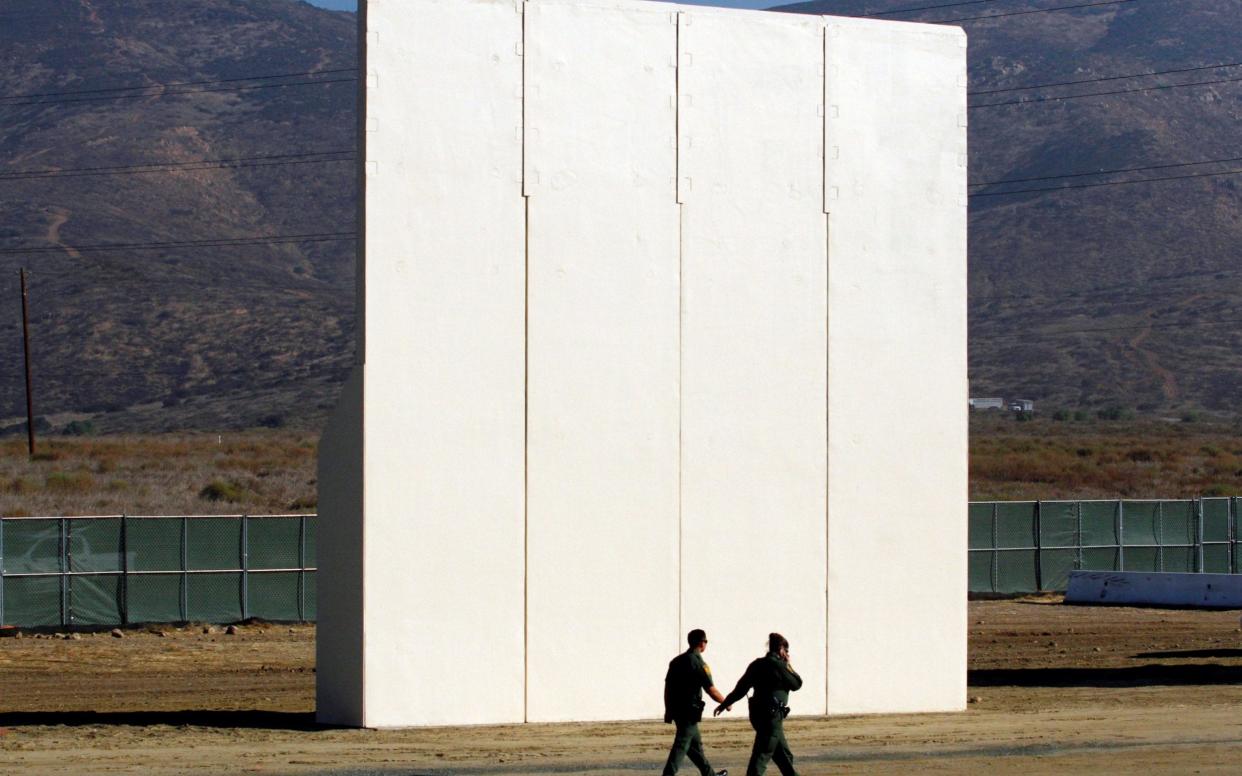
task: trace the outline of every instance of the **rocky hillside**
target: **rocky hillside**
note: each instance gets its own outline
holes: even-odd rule
[[[29,267],[37,410],[55,428],[88,419],[96,430],[160,430],[317,423],[330,406],[353,353],[354,17],[289,0],[7,0],[0,8],[0,355],[0,427],[20,422],[23,408],[17,269]],[[1242,278],[1235,246],[1242,243],[1242,176],[1219,173],[1242,168],[1238,126],[1242,100],[1242,66],[1126,80],[1114,76],[1242,62],[1242,0],[1135,0],[1053,13],[1019,12],[1079,3],[1066,0],[989,0],[933,10],[887,14],[883,18],[934,21],[1005,13],[1009,16],[960,22],[970,33],[972,182],[971,245],[971,394],[1032,398],[1041,409],[1127,407],[1162,417],[1203,410],[1234,416],[1242,389],[1242,335],[1231,302]],[[861,15],[942,3],[905,0],[821,0],[782,10]],[[1200,81],[1219,83],[1064,100],[1047,99],[1098,91],[1120,91]],[[1012,188],[1068,186],[1081,188],[1001,196]],[[1161,169],[1064,178],[1055,176],[1139,167]],[[995,92],[1040,84],[1098,80],[1066,87]],[[988,185],[1011,179],[1042,179],[1015,186]],[[1100,186],[1153,177],[1176,180]]]
[[[1242,395],[1242,336],[1233,300],[1242,283],[1237,246],[1242,243],[1242,176],[1216,173],[1241,170],[1242,66],[1143,78],[1107,80],[1055,88],[974,94],[970,113],[971,181],[977,183],[1219,160],[1228,162],[1115,174],[1044,180],[1019,185],[974,187],[970,223],[971,394],[1029,397],[1046,407],[1093,408],[1115,405],[1165,415],[1200,410],[1236,415]],[[1083,4],[1072,0],[997,0],[926,11],[882,14],[895,9],[946,4],[905,0],[824,0],[782,7],[787,10],[927,21],[1006,14],[995,19],[961,21],[970,38],[970,91],[977,92],[1242,62],[1242,3],[1237,0],[1136,0],[1052,13],[1024,14],[1020,11]],[[1202,82],[1219,83],[1085,98],[988,107],[994,103]],[[1049,188],[1188,175],[1202,176],[1128,185],[1105,185],[1011,196],[992,195],[1022,187]]]
[[[354,199],[355,17],[285,0],[6,0],[0,11],[0,308],[5,313],[0,335],[0,425],[16,423],[23,412],[18,267],[29,268],[36,411],[57,426],[88,417],[96,429],[214,428],[313,421],[330,407],[352,356]]]

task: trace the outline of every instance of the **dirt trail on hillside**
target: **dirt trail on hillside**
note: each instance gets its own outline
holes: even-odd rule
[[[58,246],[64,249],[67,255],[73,258],[81,258],[80,252],[68,245],[62,242],[60,238],[60,228],[69,221],[71,216],[71,211],[65,208],[53,208],[53,216],[45,235],[48,242],[53,245]]]
[[[431,774],[630,773],[660,768],[672,729],[657,722],[448,728],[380,732],[321,728],[313,723],[313,627],[242,627],[237,635],[203,634],[200,627],[154,633],[130,631],[120,640],[101,633],[76,640],[0,638],[0,771],[15,776],[92,773]],[[802,773],[966,774],[1163,773],[1236,774],[1242,751],[1242,638],[1236,613],[1080,607],[1033,600],[970,604],[970,696],[975,700],[962,713],[791,719],[787,733]],[[751,737],[741,714],[704,723],[705,743],[715,766],[742,773]]]

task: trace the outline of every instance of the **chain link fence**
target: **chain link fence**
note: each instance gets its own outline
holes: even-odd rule
[[[969,592],[1010,594],[1065,590],[1070,570],[1238,573],[1240,565],[1237,518],[1238,497],[1208,497],[1183,500],[976,502],[969,504]]]
[[[315,619],[315,515],[108,516],[0,518],[0,624],[27,627],[52,626],[97,626],[151,622],[234,622],[254,617],[268,620],[307,621]]]

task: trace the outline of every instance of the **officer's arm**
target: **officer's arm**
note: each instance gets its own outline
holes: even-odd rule
[[[724,697],[714,685],[714,679],[708,666],[704,663],[700,672],[699,682],[701,687],[714,701],[723,702]]]
[[[734,703],[743,698],[753,685],[752,676],[752,671],[750,667],[745,672],[732,692],[722,700],[720,701],[715,713],[718,714],[723,710],[728,710]]]
[[[789,690],[794,691],[801,689],[803,681],[799,675],[793,670],[791,664],[785,662],[782,668],[782,672],[784,680]]]

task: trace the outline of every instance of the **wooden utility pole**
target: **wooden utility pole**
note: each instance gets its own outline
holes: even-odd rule
[[[26,276],[26,270],[23,268],[19,270],[21,286],[23,335],[27,418],[28,434],[28,445],[29,453],[32,457],[35,452],[35,438],[33,408],[30,347],[29,329],[28,300]]]

